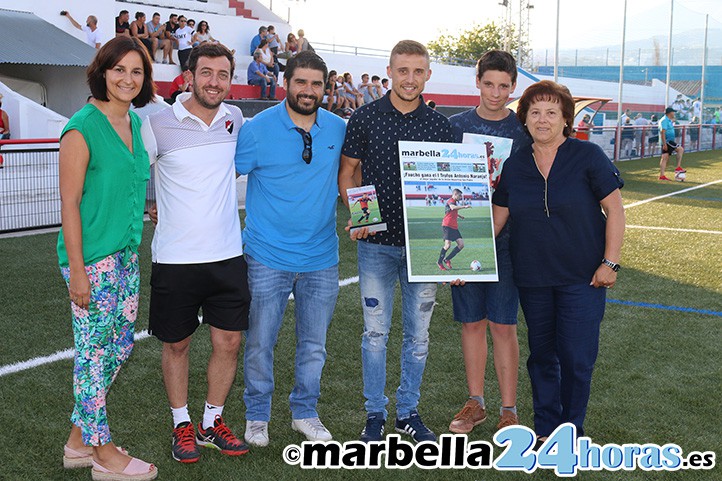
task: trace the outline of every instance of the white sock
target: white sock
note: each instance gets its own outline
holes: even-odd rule
[[[214,423],[216,416],[222,416],[224,406],[216,406],[209,404],[206,400],[202,425],[203,429],[207,429],[214,426]]]
[[[172,414],[173,418],[173,423],[176,428],[180,423],[186,422],[190,422],[191,420],[188,412],[188,408],[187,404],[181,407],[177,408],[171,407]]]

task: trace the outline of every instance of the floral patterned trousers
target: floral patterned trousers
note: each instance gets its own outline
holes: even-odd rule
[[[137,253],[127,248],[85,267],[91,286],[89,309],[83,309],[71,302],[75,351],[73,381],[75,404],[71,419],[73,423],[81,428],[84,444],[91,446],[105,445],[111,441],[106,412],[106,395],[122,364],[130,357],[134,342],[134,328],[137,315],[140,279]],[[70,277],[70,268],[61,266],[61,273],[68,285]]]

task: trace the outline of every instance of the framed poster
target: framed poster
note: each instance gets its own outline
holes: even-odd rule
[[[406,238],[407,264],[410,282],[441,282],[459,279],[469,282],[498,281],[498,276],[491,204],[490,180],[485,145],[478,143],[444,143],[399,141],[399,150]]]

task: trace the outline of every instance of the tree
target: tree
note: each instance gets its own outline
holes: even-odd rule
[[[474,64],[482,54],[492,49],[505,49],[505,37],[509,38],[509,45],[507,50],[515,54],[518,44],[518,40],[514,32],[515,28],[511,24],[507,28],[492,22],[482,26],[475,24],[470,28],[458,34],[444,33],[435,40],[430,41],[427,45],[429,52],[439,63],[462,64]]]

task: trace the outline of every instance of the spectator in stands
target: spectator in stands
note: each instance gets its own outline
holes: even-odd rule
[[[78,29],[83,31],[86,35],[86,43],[95,49],[99,49],[103,41],[101,32],[97,27],[98,22],[97,17],[93,15],[89,15],[86,20],[86,25],[82,26],[71,16],[69,12],[64,10],[60,14],[66,16],[73,26]]]
[[[270,72],[272,72],[278,80],[280,69],[270,48],[269,40],[265,37],[261,42],[257,50],[261,52],[261,60]]]
[[[364,103],[369,103],[376,99],[371,96],[369,90],[370,85],[371,87],[370,77],[368,73],[363,73],[361,76],[361,82],[357,88],[359,92],[363,95]]]
[[[314,49],[313,48],[305,37],[305,33],[303,29],[299,29],[298,32],[298,43],[299,47],[298,50],[299,52],[304,51],[314,51]]]
[[[169,16],[169,20],[165,23],[164,28],[164,32],[165,38],[171,42],[172,46],[175,45],[177,50],[178,45],[177,41],[173,35],[179,27],[178,15],[172,12]],[[170,58],[172,61],[172,56]]]
[[[379,99],[383,96],[381,93],[380,77],[375,75],[374,75],[369,82],[369,74],[362,74],[362,83],[359,87],[359,91],[363,93],[364,97],[364,104],[369,103]],[[365,88],[362,91],[362,86]]]
[[[190,92],[192,87],[192,76],[190,73],[188,65],[184,65],[186,66],[182,66],[182,73],[175,77],[171,84],[170,93],[171,103],[170,101],[171,106],[175,101],[177,96],[185,92]]]
[[[383,78],[382,80],[381,78],[382,94],[385,95],[389,90],[389,83],[388,85],[389,80],[387,78]]]
[[[3,96],[0,93],[0,139],[10,139],[10,127],[9,118],[6,111],[2,110],[2,100]],[[0,166],[1,169],[1,163]]]
[[[275,63],[278,67],[280,71],[285,71],[285,65],[278,63],[279,53],[281,52],[283,45],[273,25],[269,25],[267,30],[267,34],[266,39],[268,40],[270,49],[273,54]]]
[[[59,184],[62,226],[57,243],[58,259],[70,300],[76,357],[73,372],[73,390],[75,401],[69,437],[64,447],[63,465],[67,468],[92,467],[92,479],[152,480],[158,475],[153,465],[131,457],[113,443],[107,420],[106,397],[118,372],[133,350],[140,287],[138,253],[142,233],[147,181],[149,177],[149,159],[141,135],[141,119],[129,109],[131,104],[141,108],[153,99],[155,90],[152,75],[152,64],[144,46],[136,39],[122,35],[107,42],[97,53],[87,71],[87,81],[94,98],[72,117],[61,133],[59,160]]]
[[[165,25],[160,23],[160,15],[158,12],[154,12],[151,21],[146,24],[147,30],[151,38],[156,39],[156,51],[159,47],[163,52],[162,64],[175,64],[172,59],[172,43],[170,39],[165,38]]]
[[[295,35],[292,32],[287,35],[287,40],[284,47],[285,58],[289,58],[293,56],[297,53],[299,48],[298,41]]]
[[[332,111],[343,108],[345,104],[345,97],[337,91],[337,72],[332,69],[329,73],[327,82],[325,88],[325,94],[323,102],[327,104],[327,110]]]
[[[276,57],[277,56],[282,45],[280,38],[276,32],[274,25],[269,25],[267,28],[267,32],[266,39],[268,40],[270,49]]]
[[[385,92],[381,83],[381,78],[377,75],[372,75],[371,80],[373,85],[374,93],[377,99],[379,99],[385,95]]]
[[[634,123],[635,127],[635,137],[634,148],[638,155],[642,156],[642,148],[644,144],[648,132],[646,128],[649,124],[649,121],[643,117],[642,113],[637,113],[635,117]]]
[[[115,36],[130,36],[129,12],[126,10],[121,10],[118,17],[115,18]]]
[[[350,107],[354,109],[358,108],[364,103],[363,94],[360,93],[358,89],[354,86],[353,81],[352,74],[346,71],[343,75],[343,86],[344,94]]]
[[[181,67],[186,66],[188,58],[192,49],[192,41],[193,29],[187,26],[187,20],[185,16],[182,15],[178,17],[179,26],[172,35],[177,40],[178,50],[178,56]]]
[[[207,42],[212,43],[220,43],[210,35],[210,28],[206,20],[202,20],[198,25],[197,29],[193,36],[192,43],[194,47]]]
[[[188,19],[187,22],[187,26],[194,30],[193,31],[195,34],[195,30],[196,26],[195,25],[196,23],[194,19]]]
[[[266,66],[261,60],[262,53],[258,48],[253,55],[253,62],[250,63],[247,70],[247,81],[249,85],[253,85],[260,86],[260,100],[275,100],[275,94],[277,78],[273,74],[269,72]],[[266,96],[266,89],[267,85],[269,88],[268,96]]]
[[[258,30],[258,34],[252,38],[250,45],[250,54],[253,55],[258,47],[259,47],[262,40],[266,37],[267,33],[267,26],[261,26]]]
[[[154,63],[156,49],[158,44],[156,38],[152,38],[146,26],[146,17],[145,12],[139,11],[135,13],[135,21],[130,26],[130,30],[131,36],[139,38],[142,43],[147,47],[151,59]]]
[[[589,139],[589,134],[592,128],[594,128],[594,124],[591,120],[590,114],[585,114],[582,119],[577,126],[576,133],[576,139],[588,141]]]
[[[650,119],[650,126],[651,124],[650,132],[650,136],[648,142],[650,152],[649,152],[651,156],[655,156],[656,154],[657,145],[659,144],[659,137],[658,120],[657,116],[653,114]]]

